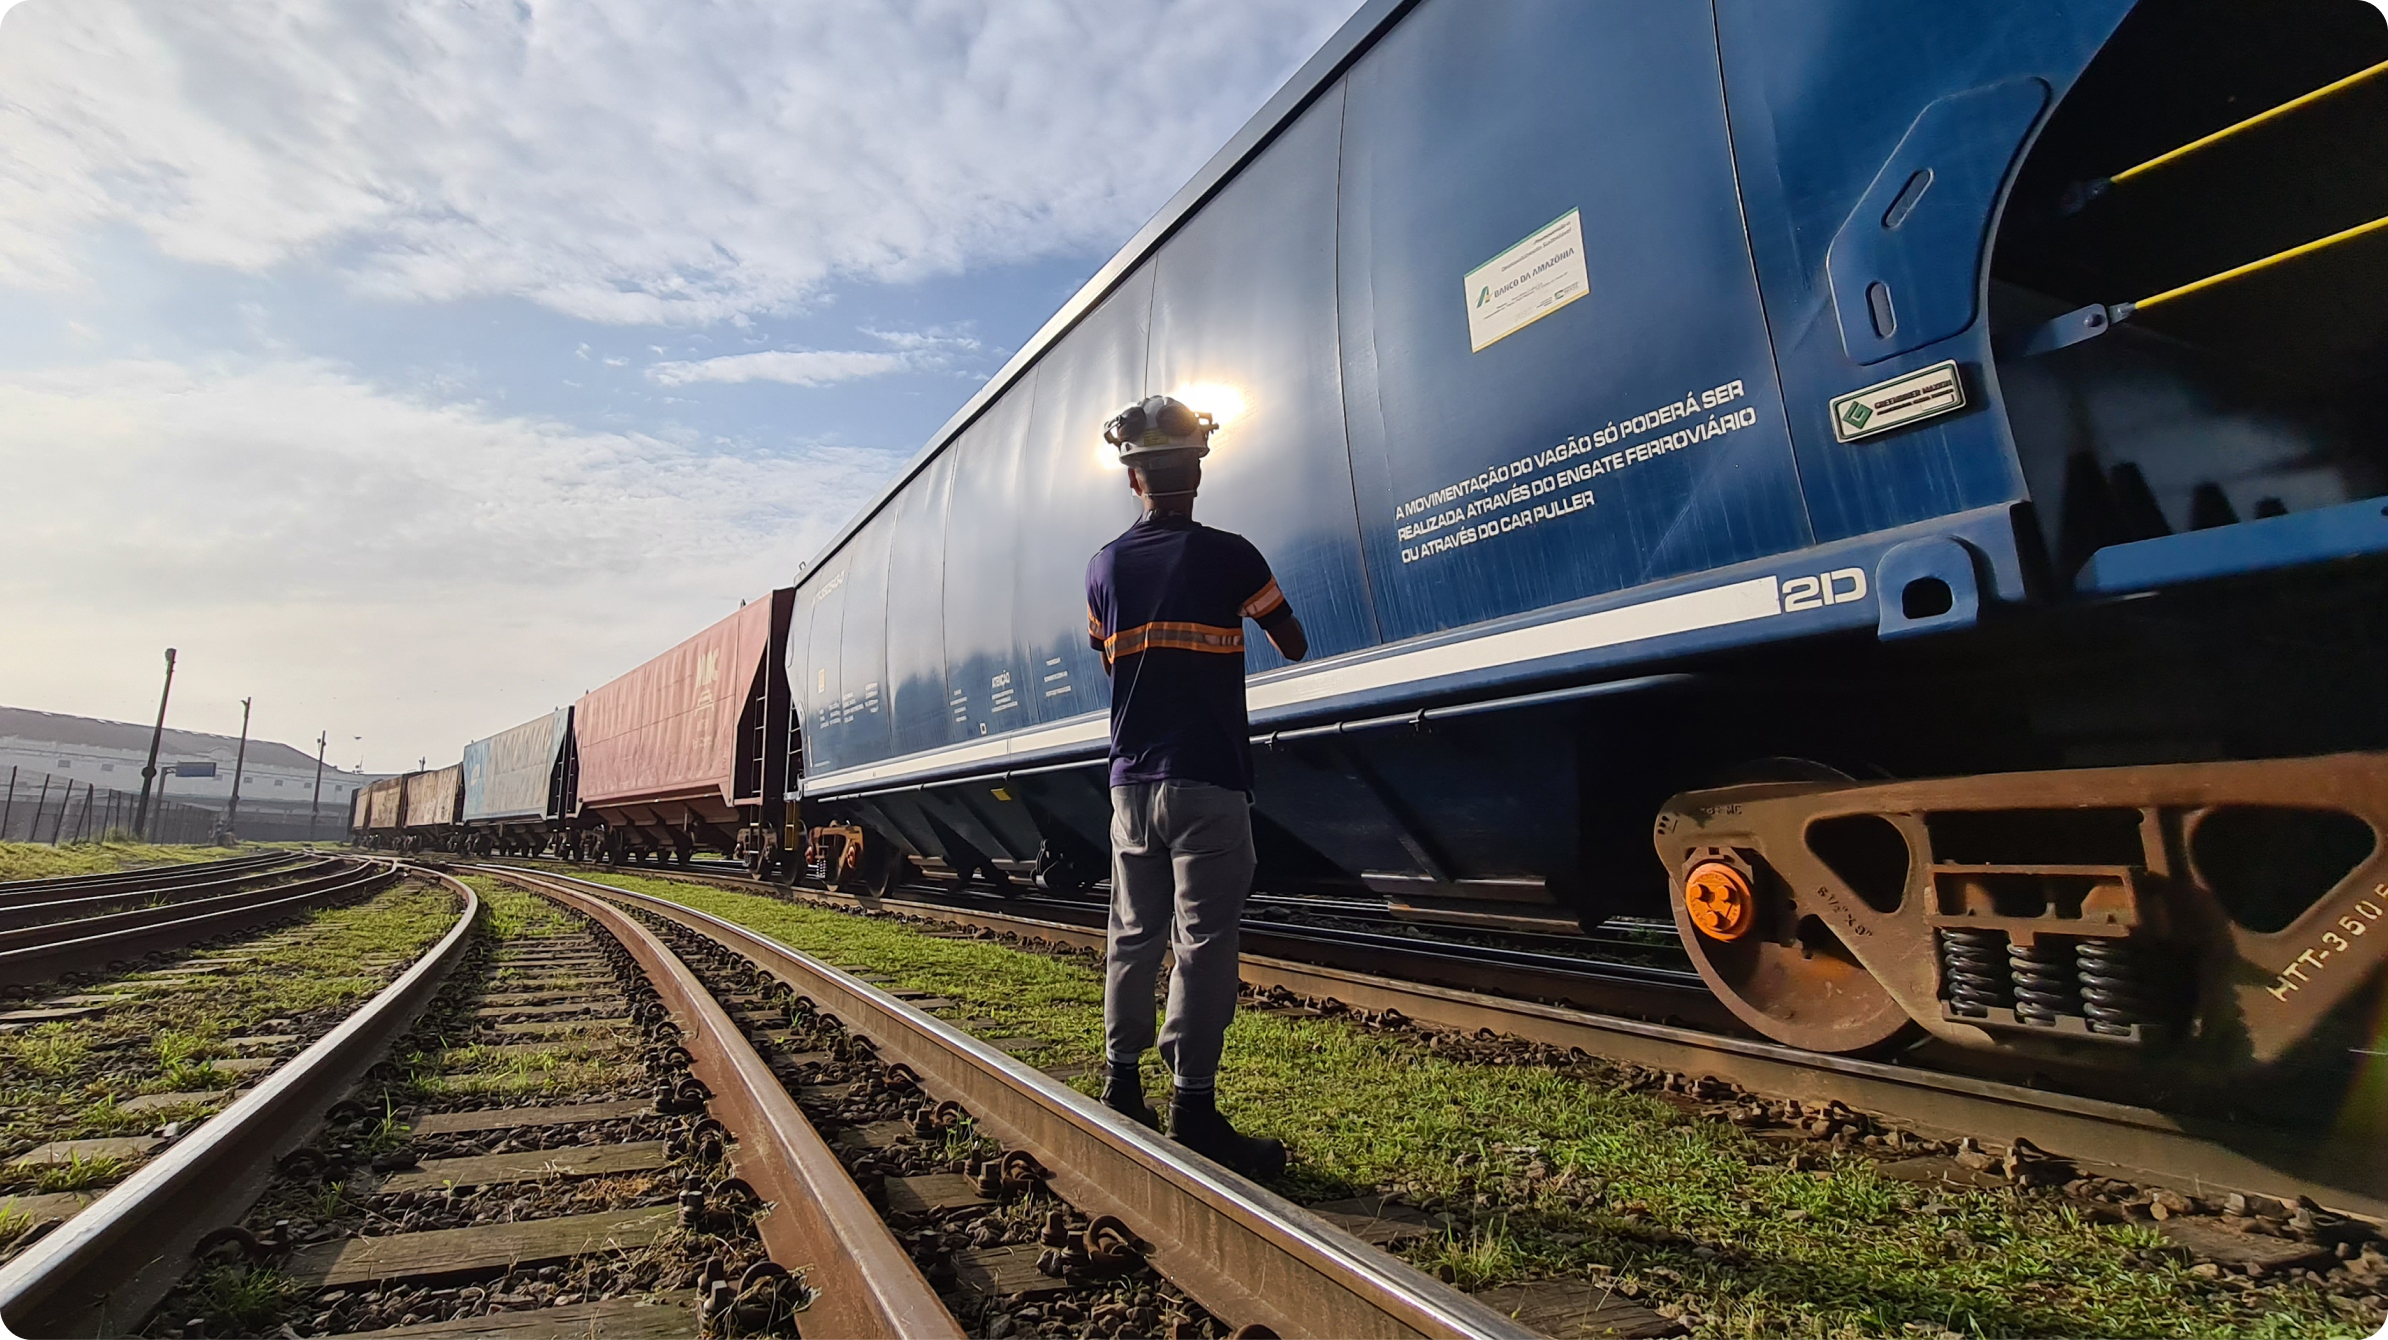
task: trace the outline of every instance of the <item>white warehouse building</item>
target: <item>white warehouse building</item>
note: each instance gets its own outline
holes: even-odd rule
[[[45,775],[53,789],[96,787],[103,799],[110,790],[137,796],[152,731],[150,726],[0,706],[0,787],[13,775],[19,799],[43,785]],[[311,807],[316,805],[316,761],[312,754],[279,742],[250,738],[240,786],[239,834],[263,840],[307,838]],[[153,798],[223,812],[229,804],[240,741],[233,736],[169,729],[162,733]],[[345,836],[354,792],[379,777],[343,771],[326,763],[322,772],[320,800],[314,823],[315,836],[330,840]]]

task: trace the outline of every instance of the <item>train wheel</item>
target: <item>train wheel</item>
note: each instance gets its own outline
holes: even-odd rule
[[[917,869],[908,857],[898,853],[886,852],[877,863],[877,867],[867,882],[868,891],[875,897],[883,898],[893,895],[918,875]]]
[[[1874,1052],[1900,1044],[1920,1030],[1909,1015],[1816,916],[1800,916],[1776,881],[1751,870],[1725,853],[1702,853],[1677,878],[1672,903],[1680,936],[1702,978],[1736,1015],[1764,1035],[1791,1047],[1834,1054]]]
[[[1892,1051],[1921,1035],[1922,1029],[1819,917],[1803,913],[1780,878],[1736,851],[1694,851],[1673,877],[1670,902],[1683,944],[1705,982],[1738,1017],[1765,1036],[1789,1046],[1833,1055]],[[1848,781],[1848,775],[1827,765],[1800,758],[1767,758],[1743,764],[1718,785],[1772,781]]]
[[[1068,851],[1058,848],[1049,841],[1040,845],[1032,882],[1037,888],[1046,892],[1065,895],[1081,894],[1091,887],[1093,878]]]

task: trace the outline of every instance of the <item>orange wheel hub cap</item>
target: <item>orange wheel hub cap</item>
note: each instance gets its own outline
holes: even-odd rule
[[[1756,918],[1755,898],[1747,879],[1739,870],[1725,863],[1710,861],[1695,867],[1685,880],[1685,903],[1690,918],[1695,928],[1708,937],[1721,941],[1735,940],[1746,934],[1753,926]]]

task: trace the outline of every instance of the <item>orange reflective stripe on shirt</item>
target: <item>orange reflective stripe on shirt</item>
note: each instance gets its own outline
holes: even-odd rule
[[[1240,654],[1244,649],[1242,629],[1185,622],[1153,622],[1122,631],[1105,640],[1104,653],[1107,662],[1153,649],[1173,649],[1199,652]]]
[[[1276,581],[1272,578],[1264,587],[1244,602],[1239,611],[1244,617],[1257,620],[1264,618],[1285,605],[1286,601]]]

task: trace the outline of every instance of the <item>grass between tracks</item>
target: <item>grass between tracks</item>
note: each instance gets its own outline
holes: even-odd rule
[[[1683,1320],[1699,1336],[2257,1336],[2358,1336],[2372,1329],[2333,1312],[2320,1291],[2295,1283],[2241,1299],[2153,1251],[2158,1241],[2143,1227],[2094,1225],[2052,1194],[1925,1189],[1885,1180],[1863,1156],[1806,1153],[1804,1170],[1730,1124],[1688,1116],[1660,1100],[1603,1086],[1595,1067],[1567,1073],[1546,1066],[1437,1056],[1415,1031],[1378,1032],[1340,1019],[1288,1019],[1245,1011],[1229,1031],[1220,1101],[1242,1129],[1284,1139],[1296,1163],[1279,1189],[1308,1203],[1379,1191],[1458,1218],[1455,1229],[1404,1254],[1471,1289],[1544,1278],[1585,1279]],[[1043,1036],[1053,1045],[1025,1058],[1038,1065],[1100,1062],[1101,976],[1093,966],[980,941],[933,938],[901,924],[670,880],[617,874],[608,882],[674,899],[769,934],[784,943],[956,1000],[963,1016],[995,1020],[980,1034]]]
[[[612,1034],[558,1035],[520,1038],[519,1042],[540,1044],[533,1050],[508,1052],[464,1041],[475,1021],[468,1011],[453,1018],[458,1045],[449,1046],[428,1019],[410,1036],[417,1047],[398,1058],[408,1071],[408,1081],[391,1092],[415,1101],[491,1098],[508,1102],[569,1101],[582,1096],[617,1096],[620,1090],[641,1086],[645,1072],[635,1050],[625,1054]],[[492,951],[511,939],[585,933],[588,926],[545,899],[485,876],[463,876],[483,899],[482,934]],[[459,977],[469,977],[476,969],[468,967]],[[491,971],[503,963],[482,965]]]
[[[43,1024],[21,1032],[0,1034],[0,1158],[46,1141],[139,1134],[169,1120],[194,1118],[220,1105],[212,1100],[130,1113],[119,1105],[138,1094],[218,1093],[244,1082],[211,1063],[245,1054],[230,1038],[287,1033],[311,1039],[344,1017],[437,941],[454,924],[456,897],[441,886],[410,880],[353,906],[314,912],[303,920],[232,944],[177,955],[176,960],[246,954],[245,962],[187,984],[139,972],[79,989],[88,994],[124,993],[128,999],[92,1018]],[[0,1167],[0,1203],[11,1193],[66,1190],[113,1181],[121,1168],[79,1178],[72,1164],[43,1169]],[[296,1045],[279,1050],[248,1054],[288,1055]]]
[[[91,840],[52,846],[44,843],[0,842],[0,881],[108,873],[143,866],[183,864],[228,859],[260,850],[255,843],[239,847],[168,845],[137,842]]]

